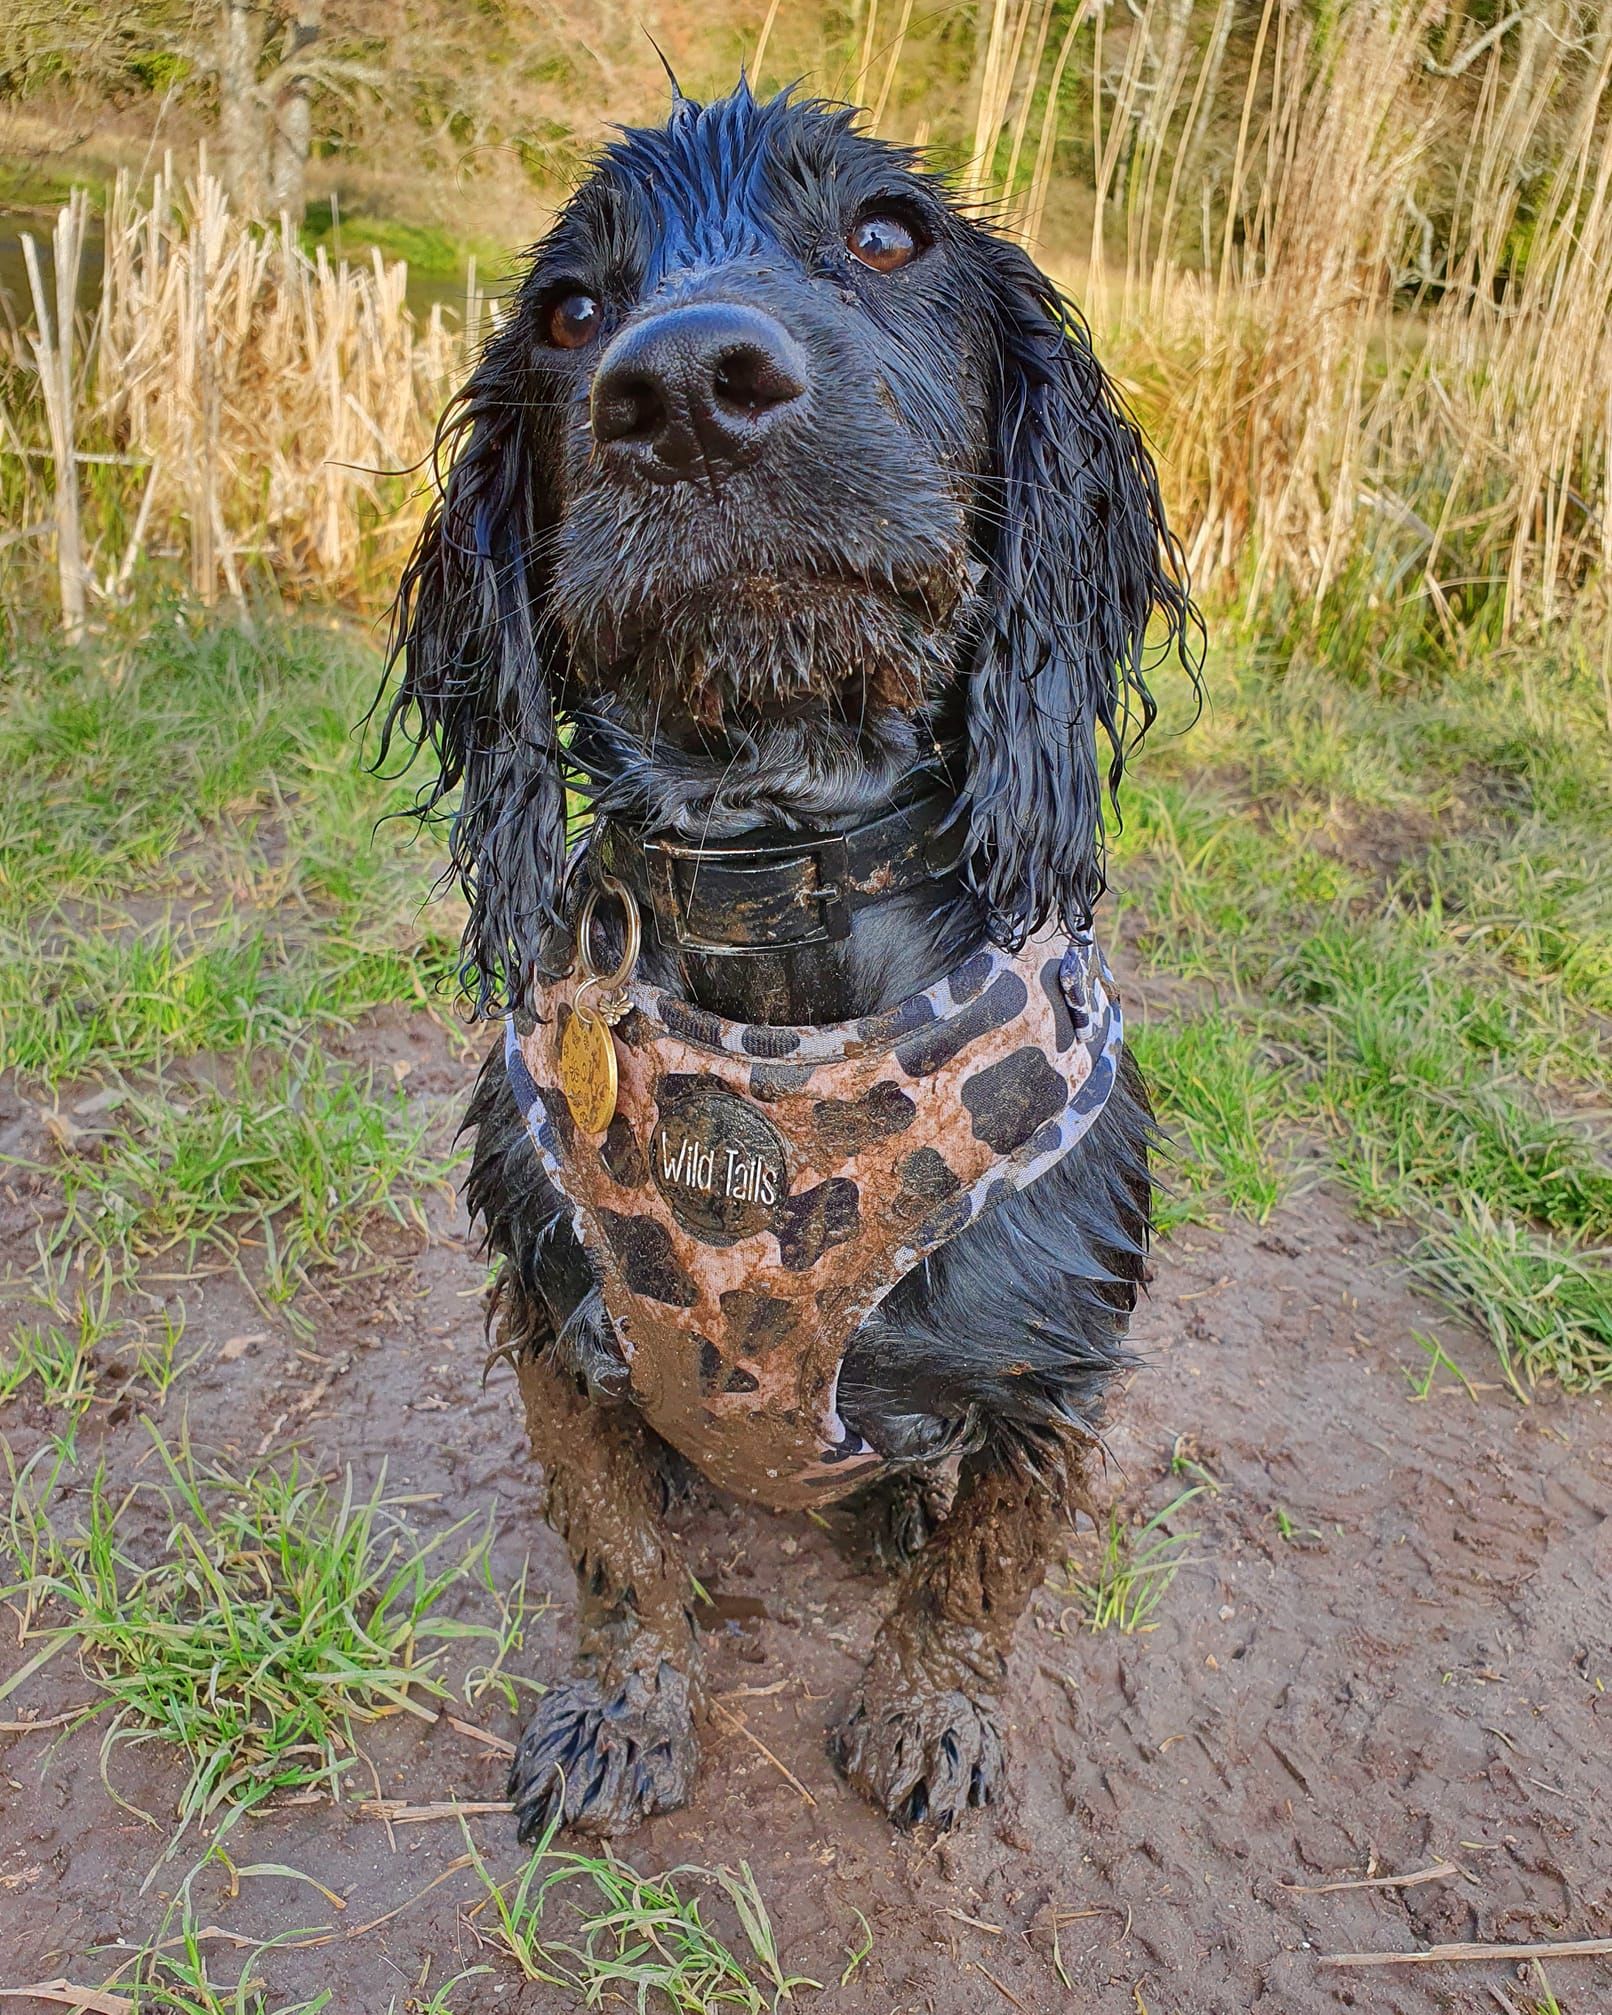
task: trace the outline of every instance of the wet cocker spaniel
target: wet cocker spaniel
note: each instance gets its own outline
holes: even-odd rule
[[[580,1656],[525,1729],[510,1781],[523,1838],[556,1819],[604,1833],[687,1799],[696,1767],[703,1666],[690,1575],[664,1512],[689,1463],[722,1488],[775,1509],[843,1503],[902,1557],[900,1587],[830,1745],[847,1778],[899,1823],[951,1824],[1002,1785],[1001,1691],[1013,1631],[1065,1527],[1142,1280],[1150,1230],[1149,1109],[1091,926],[1104,885],[1104,809],[1151,714],[1147,653],[1173,649],[1196,677],[1199,629],[1143,438],[1094,357],[1086,329],[1021,249],[969,215],[907,153],[859,134],[847,110],[738,91],[608,146],[542,243],[443,427],[444,478],[399,592],[387,732],[424,747],[440,768],[420,807],[451,812],[451,855],[470,903],[464,974],[479,1012],[507,1017],[473,1096],[469,1200],[499,1258],[498,1340],[517,1366],[551,1519],[577,1568]]]

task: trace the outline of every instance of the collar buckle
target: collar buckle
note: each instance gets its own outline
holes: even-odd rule
[[[660,934],[675,950],[713,955],[786,952],[842,940],[850,934],[851,911],[846,898],[850,859],[845,836],[802,833],[759,844],[752,833],[734,841],[697,844],[660,836],[642,841],[651,900]],[[718,939],[701,929],[702,915],[714,910],[725,934]],[[732,936],[735,926],[754,932],[748,941]]]

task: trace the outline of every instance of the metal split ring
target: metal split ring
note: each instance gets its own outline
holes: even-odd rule
[[[636,968],[641,948],[641,922],[637,903],[627,886],[614,876],[603,873],[589,889],[580,911],[577,929],[577,955],[585,987],[599,986],[607,993],[617,993],[624,989]],[[625,920],[625,939],[622,959],[612,972],[601,974],[594,965],[590,945],[590,934],[600,893],[612,895],[621,905]]]

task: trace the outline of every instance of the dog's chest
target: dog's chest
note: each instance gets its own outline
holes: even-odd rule
[[[851,1336],[894,1284],[927,1255],[1068,1152],[1100,1112],[1114,1078],[1122,1025],[1090,939],[979,952],[937,985],[882,1014],[827,1027],[785,1028],[732,1023],[644,985],[632,988],[632,1007],[614,1031],[619,1074],[616,1112],[602,1135],[581,1130],[559,1085],[558,1057],[577,984],[569,979],[539,992],[535,1026],[507,1032],[509,1075],[541,1160],[571,1206],[576,1232],[597,1267],[635,1400],[656,1430],[727,1490],[777,1508],[826,1503],[866,1478],[883,1457],[844,1424],[835,1402],[839,1373]]]

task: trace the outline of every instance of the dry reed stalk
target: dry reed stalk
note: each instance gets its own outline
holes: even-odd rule
[[[1096,204],[1080,296],[1162,451],[1164,481],[1201,585],[1263,594],[1279,582],[1317,608],[1347,580],[1355,605],[1420,597],[1451,626],[1491,597],[1510,628],[1604,608],[1612,561],[1612,11],[1583,0],[1540,0],[1480,31],[1444,0],[1342,0],[1330,11],[1222,0],[1079,0],[1058,26],[1050,0],[979,0],[969,109],[948,127],[943,102],[917,93],[916,146],[935,128],[973,151],[962,180],[1028,243],[1041,240],[1053,179],[1073,156]],[[487,304],[471,270],[461,339],[436,309],[421,328],[406,311],[400,266],[349,266],[239,225],[205,173],[179,192],[169,165],[147,201],[120,184],[108,215],[103,307],[88,338],[76,411],[56,353],[35,365],[80,449],[105,437],[136,468],[110,550],[125,553],[105,592],[121,592],[143,538],[185,553],[199,593],[239,592],[247,563],[269,567],[286,588],[350,594],[389,571],[418,516],[378,470],[416,465],[428,449],[436,413],[485,330]],[[878,125],[929,30],[909,0],[884,51],[895,9],[861,0],[851,36]],[[1106,286],[1102,267],[1124,217],[1124,286]],[[772,0],[756,51],[757,70],[780,10]]]
[[[59,213],[53,232],[54,321],[33,235],[24,233],[22,242],[35,313],[35,327],[31,342],[42,394],[54,471],[53,511],[63,629],[69,643],[82,639],[86,617],[85,575],[78,476],[75,375],[73,357],[77,310],[77,295],[87,204],[84,192],[76,189]]]
[[[134,530],[108,591],[124,590],[145,539],[183,554],[198,598],[244,597],[243,561],[264,563],[286,589],[353,594],[372,570],[385,571],[408,539],[419,513],[387,478],[414,469],[428,453],[437,415],[462,370],[465,344],[435,309],[421,329],[405,305],[406,269],[376,256],[360,267],[303,254],[288,226],[269,234],[241,224],[205,167],[181,190],[167,162],[146,199],[120,178],[107,205],[102,303],[84,365],[92,395],[78,418],[131,448],[144,485],[127,498]],[[42,351],[38,368],[54,447],[66,412],[62,358]],[[74,198],[57,230],[63,247],[82,226],[83,198]],[[488,311],[472,276],[466,305],[479,337]],[[48,346],[51,323],[35,308]]]
[[[880,134],[893,85],[906,44],[912,17],[914,0],[903,0],[902,11],[896,34],[888,50],[879,93],[869,119],[869,130]]]
[[[1024,39],[1037,0],[990,0],[991,14],[976,103],[972,148],[961,183],[966,195],[979,201],[990,194],[996,148],[1009,118]]]
[[[1027,246],[1034,246],[1041,237],[1047,200],[1050,188],[1058,128],[1058,112],[1065,74],[1075,47],[1076,37],[1091,13],[1094,0],[1081,0],[1067,26],[1051,71],[1031,179],[1020,222],[1020,236]]]

